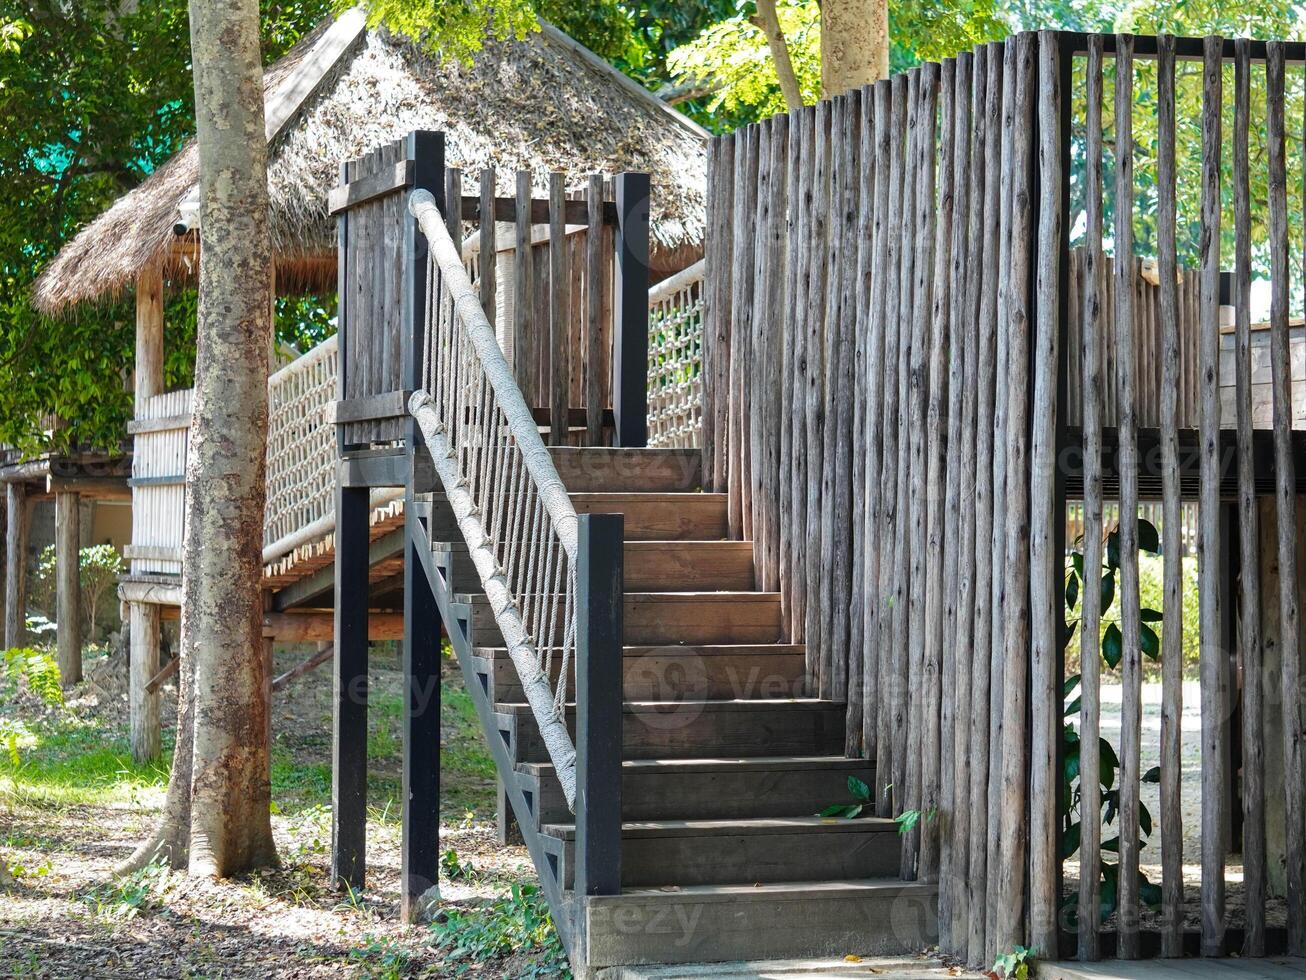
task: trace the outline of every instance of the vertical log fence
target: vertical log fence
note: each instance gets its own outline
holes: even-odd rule
[[[1293,213],[1306,207],[1289,117],[1302,119],[1303,44],[1045,32],[1019,35],[715,139],[709,151],[709,235],[702,292],[702,442],[707,485],[728,492],[731,534],[753,541],[759,581],[782,592],[787,638],[806,644],[808,693],[847,702],[849,752],[875,759],[878,812],[903,819],[902,876],[939,881],[940,944],[977,967],[1021,943],[1047,958],[1306,953],[1306,771],[1303,767],[1297,515],[1299,436],[1293,363]],[[1185,826],[1182,740],[1201,741],[1201,827]],[[1185,635],[1200,645],[1200,724],[1184,723]],[[1271,288],[1269,324],[1251,324],[1252,258],[1266,262]],[[1143,599],[1147,552],[1163,556],[1160,601]],[[1197,556],[1197,616],[1185,612],[1183,556]],[[1144,720],[1159,676],[1160,747]],[[1267,220],[1253,220],[1249,186],[1268,187]],[[1285,813],[1285,840],[1267,837],[1267,813]],[[1119,686],[1120,719],[1104,718],[1107,686]],[[1266,913],[1275,894],[1287,896],[1287,925]],[[1184,887],[1184,866],[1201,863],[1201,888]]]

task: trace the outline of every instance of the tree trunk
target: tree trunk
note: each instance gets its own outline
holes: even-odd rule
[[[778,19],[776,0],[757,0],[757,21],[766,36],[783,96],[789,109],[792,110],[803,107],[803,100],[793,67],[786,41]]]
[[[821,61],[823,97],[829,98],[886,78],[889,72],[889,41],[887,0],[824,0],[821,4]]]
[[[62,684],[66,687],[82,681],[82,644],[80,560],[80,494],[61,492],[56,495],[56,584],[57,658]]]
[[[271,830],[268,678],[262,639],[261,563],[267,418],[266,370],[271,324],[271,252],[267,222],[267,161],[257,0],[191,0],[190,19],[201,179],[202,254],[194,404],[188,457],[177,742],[164,815],[156,838],[141,847],[129,865],[161,856],[195,874],[227,876],[277,861]]]

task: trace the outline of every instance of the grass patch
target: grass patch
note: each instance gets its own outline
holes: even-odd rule
[[[153,762],[142,764],[133,762],[126,737],[90,722],[80,721],[70,716],[62,716],[54,720],[39,721],[28,726],[17,763],[9,754],[0,755],[0,793],[12,795],[31,803],[78,804],[107,804],[137,801],[143,793],[161,792],[167,784],[172,746],[170,739],[165,741],[163,757]]]
[[[519,977],[571,977],[567,959],[544,897],[536,886],[513,883],[510,894],[481,907],[466,909],[451,908],[432,928],[437,947],[455,968],[455,975],[475,975],[488,962],[510,958],[522,960],[513,975]]]

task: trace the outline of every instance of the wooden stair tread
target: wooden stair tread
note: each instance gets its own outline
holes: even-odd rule
[[[779,604],[780,592],[736,591],[634,592],[629,591],[623,594],[627,602],[678,604],[688,602],[739,604]],[[488,599],[484,593],[459,593],[454,596],[454,602],[464,604],[488,604]],[[537,594],[518,599],[534,598]]]
[[[660,645],[636,644],[623,646],[623,654],[628,657],[642,657],[653,655],[669,658],[679,656],[691,657],[800,656],[805,655],[805,648],[803,644],[773,643],[769,644],[708,644]],[[507,647],[474,647],[473,655],[486,659],[509,657]],[[545,648],[560,652],[561,648]]]
[[[800,901],[813,897],[857,897],[863,895],[913,893],[928,897],[937,893],[937,883],[915,882],[886,878],[799,881],[767,883],[691,885],[673,887],[626,888],[618,895],[590,897],[589,902],[613,905],[639,900],[665,898],[668,902],[691,897],[699,902],[776,901]]]
[[[800,770],[813,768],[859,770],[873,764],[868,760],[847,758],[843,756],[775,756],[771,757],[754,757],[682,759],[678,758],[626,760],[622,762],[623,770],[638,772],[719,772],[741,770],[751,770],[759,772]],[[543,776],[553,776],[554,764],[546,762],[525,762],[515,766],[519,772]]]
[[[704,713],[789,711],[824,711],[843,710],[846,706],[844,702],[813,698],[792,698],[788,699],[752,699],[677,701],[623,701],[623,711],[627,714],[637,714],[662,708],[675,709],[690,704],[699,706]],[[523,715],[533,717],[530,705],[526,703],[496,703],[493,707],[494,711],[505,714]],[[568,716],[575,714],[575,702],[569,702],[565,705]]]
[[[701,485],[702,459],[701,450],[672,448],[550,447],[550,452],[556,469],[567,487],[581,492],[603,487],[628,485],[633,489],[643,488],[667,491],[690,491]]]
[[[897,826],[893,819],[866,817],[849,820],[811,817],[772,817],[729,819],[695,819],[624,821],[622,825],[623,838],[644,838],[722,836],[865,833],[897,833]],[[541,830],[552,837],[569,841],[575,840],[575,824],[546,824]]]

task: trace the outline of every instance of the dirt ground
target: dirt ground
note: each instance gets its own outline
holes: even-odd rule
[[[341,894],[329,885],[330,668],[319,669],[275,698],[272,819],[283,866],[229,881],[194,879],[157,868],[115,882],[110,872],[148,832],[159,812],[167,779],[164,767],[132,767],[126,753],[123,664],[113,657],[95,661],[63,711],[47,709],[25,696],[0,705],[0,716],[23,719],[32,734],[0,767],[0,853],[17,881],[0,899],[0,977],[99,978],[517,977],[560,973],[530,941],[549,934],[519,914],[530,900],[513,901],[512,890],[531,887],[534,872],[524,848],[500,846],[494,836],[493,769],[453,669],[445,672],[443,773],[446,789],[440,845],[446,853],[442,916],[463,926],[451,936],[398,923],[399,676],[383,651],[372,674],[367,888],[359,895]],[[298,663],[304,651],[278,653],[279,671]],[[168,715],[175,691],[167,690]]]

